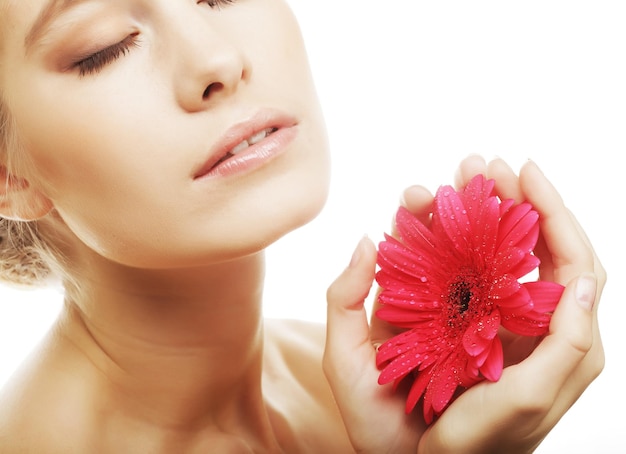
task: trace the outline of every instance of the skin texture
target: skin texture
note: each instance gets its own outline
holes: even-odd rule
[[[28,32],[47,0],[0,0],[0,92],[16,123],[24,151],[11,174],[3,168],[2,216],[37,221],[41,230],[67,258],[68,270],[77,284],[67,295],[65,307],[47,337],[0,394],[0,451],[10,453],[155,452],[287,452],[292,453],[347,452],[531,452],[602,368],[603,356],[595,313],[576,304],[574,288],[583,275],[587,296],[597,303],[605,280],[604,272],[578,225],[542,173],[530,163],[517,175],[499,160],[489,164],[473,156],[460,165],[457,184],[461,186],[478,171],[497,178],[499,194],[532,201],[543,217],[542,277],[569,284],[547,337],[519,350],[522,362],[507,369],[499,383],[476,387],[455,402],[436,424],[427,429],[414,415],[404,416],[402,395],[376,384],[375,345],[390,336],[391,330],[374,319],[369,326],[362,304],[373,283],[375,249],[369,240],[361,241],[350,265],[328,291],[328,328],[300,322],[264,321],[261,316],[265,247],[316,216],[326,199],[329,178],[326,133],[298,26],[282,0],[240,0],[231,4],[164,0],[89,0],[58,16],[26,50]],[[297,134],[276,157],[246,172],[212,178],[194,178],[196,171],[231,127],[269,110],[294,118]],[[128,41],[133,43],[95,72],[76,64],[94,53]],[[406,191],[403,204],[426,221],[432,194],[415,186]],[[472,418],[478,406],[482,418]]]
[[[298,26],[284,1],[266,0],[219,6],[183,1],[88,1],[59,16],[26,53],[23,41],[45,2],[41,0],[10,2],[2,1],[4,39],[0,77],[5,100],[18,127],[26,155],[12,178],[28,183],[9,186],[4,214],[24,219],[39,218],[40,229],[69,257],[69,268],[78,286],[67,298],[64,311],[41,347],[2,392],[0,416],[1,452],[250,452],[313,452],[348,449],[346,434],[320,367],[324,328],[283,324],[265,326],[261,318],[265,246],[316,216],[325,201],[328,183],[328,155],[326,134]],[[194,174],[229,128],[269,109],[294,118],[297,134],[280,155],[249,171],[222,178],[194,179]],[[94,74],[84,74],[68,63],[123,40],[135,33],[138,44]]]

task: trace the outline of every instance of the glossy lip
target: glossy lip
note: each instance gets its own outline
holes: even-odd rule
[[[211,148],[208,159],[193,173],[194,180],[209,177],[227,176],[249,171],[262,165],[283,152],[288,144],[295,138],[297,122],[294,117],[275,110],[263,110],[253,115],[247,120],[236,124],[227,130],[224,134]],[[276,130],[268,136],[226,160],[222,161],[234,147],[259,132],[270,128]]]

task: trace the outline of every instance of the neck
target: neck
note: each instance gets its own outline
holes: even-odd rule
[[[177,427],[181,430],[229,421],[235,427],[246,427],[247,432],[268,437],[267,417],[261,390],[261,373],[263,346],[262,301],[262,285],[264,274],[264,259],[261,253],[201,270],[156,271],[131,269],[108,263],[90,264],[87,278],[81,278],[80,291],[68,297],[62,329],[106,378],[105,382],[109,384],[107,401],[133,419],[148,422],[158,426]]]

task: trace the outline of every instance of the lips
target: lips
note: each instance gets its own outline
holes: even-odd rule
[[[266,110],[258,113],[249,119],[239,123],[228,129],[212,148],[208,158],[193,175],[194,179],[210,176],[215,176],[236,173],[259,165],[281,152],[283,147],[291,140],[296,122],[293,117],[274,111]]]
[[[256,144],[263,140],[277,130],[276,128],[267,128],[245,139],[228,152],[213,165],[209,172],[214,168],[218,166],[222,163],[245,150],[249,147]]]

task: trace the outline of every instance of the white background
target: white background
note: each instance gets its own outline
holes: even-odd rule
[[[353,248],[365,233],[377,242],[388,229],[402,189],[416,182],[434,190],[441,184],[450,184],[458,161],[472,152],[490,158],[500,155],[516,169],[529,158],[537,162],[559,190],[588,233],[610,276],[599,311],[607,359],[606,369],[548,437],[538,453],[626,453],[623,412],[626,401],[623,385],[626,369],[623,364],[626,309],[620,282],[626,276],[623,214],[626,194],[622,161],[626,145],[626,7],[623,1],[431,1],[388,0],[334,1],[290,0],[303,28],[328,125],[334,162],[333,182],[327,208],[317,220],[269,248],[266,315],[324,321],[326,287],[348,262]],[[39,339],[58,311],[61,295],[55,290],[21,292],[3,288],[0,293],[0,385]]]

